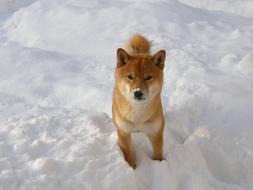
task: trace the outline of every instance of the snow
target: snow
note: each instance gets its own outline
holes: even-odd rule
[[[241,1],[233,0],[179,0],[179,1],[191,6],[192,6],[209,10],[215,10],[238,15],[253,18],[253,14],[252,10],[253,6],[253,1],[251,0],[239,0]]]
[[[243,58],[239,63],[239,68],[242,73],[246,75],[252,75],[253,73],[253,51],[251,52],[250,52],[244,57]]]
[[[123,189],[144,190],[167,189],[174,190],[253,190],[253,134],[252,130],[253,116],[253,34],[252,1],[218,0],[203,1],[199,0],[126,0],[112,1],[96,0],[92,1],[74,0],[28,0],[16,1],[2,0],[0,4],[0,157],[0,190],[38,190],[42,189],[55,190]],[[115,128],[111,120],[111,95],[114,82],[115,53],[117,48],[122,46],[134,32],[140,32],[153,41],[153,52],[166,48],[165,80],[162,97],[166,121],[164,154],[165,160],[160,162],[151,160],[151,147],[146,137],[142,134],[134,134],[134,146],[137,158],[137,167],[134,171],[123,159],[123,155],[116,143]]]

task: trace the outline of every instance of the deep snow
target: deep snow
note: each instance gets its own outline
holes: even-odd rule
[[[253,184],[253,62],[253,35],[252,0],[243,0],[238,7],[238,1],[232,0],[157,0],[126,0],[114,1],[96,0],[92,1],[74,0],[30,0],[14,1],[2,0],[0,6],[0,190],[28,190],[32,189],[63,190],[129,189],[138,190],[198,190],[253,190]],[[151,146],[143,134],[134,134],[134,145],[137,156],[137,170],[132,170],[123,159],[122,154],[116,144],[116,134],[111,119],[111,96],[114,80],[115,53],[134,32],[140,32],[153,41],[153,52],[163,48],[167,51],[164,86],[162,97],[166,121],[164,154],[166,159],[161,162],[150,160]]]

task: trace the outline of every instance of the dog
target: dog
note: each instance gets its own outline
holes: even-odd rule
[[[115,84],[113,92],[112,109],[112,118],[117,130],[118,144],[124,155],[125,159],[131,167],[136,168],[136,161],[131,142],[131,134],[137,132],[145,133],[148,137],[152,145],[153,151],[153,160],[163,160],[163,142],[164,120],[163,110],[161,100],[161,94],[163,83],[163,72],[166,54],[165,50],[161,50],[153,55],[150,54],[151,43],[143,36],[139,34],[134,34],[129,40],[124,48],[117,48],[117,63],[115,71]]]

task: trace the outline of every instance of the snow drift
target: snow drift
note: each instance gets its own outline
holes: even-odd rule
[[[209,4],[204,4],[196,8],[192,5],[202,1],[189,1],[188,5],[176,0],[144,0],[138,1],[128,0],[114,1],[50,0],[24,1],[10,8],[10,1],[3,1],[0,11],[1,24],[0,35],[0,190],[31,189],[46,189],[50,190],[65,189],[111,189],[130,189],[143,190],[149,189],[194,190],[198,189],[213,190],[251,190],[253,186],[253,134],[251,130],[253,121],[253,79],[252,75],[253,21],[250,14],[253,10],[245,2],[245,18],[229,10],[238,9],[235,3],[230,5],[230,9],[219,6],[220,12],[210,10]],[[137,169],[133,170],[128,166],[116,144],[116,137],[114,127],[111,121],[111,95],[113,84],[116,48],[120,47],[134,32],[140,32],[153,41],[154,52],[159,48],[166,48],[168,56],[165,67],[165,83],[162,95],[166,123],[164,155],[165,160],[161,162],[151,160],[151,147],[146,137],[141,134],[134,134],[134,145],[137,155]]]

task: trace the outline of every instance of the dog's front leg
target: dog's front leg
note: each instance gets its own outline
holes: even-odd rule
[[[163,127],[162,125],[158,132],[149,135],[149,139],[152,145],[153,149],[153,160],[161,160],[159,161],[163,160]]]
[[[124,155],[125,159],[131,167],[135,168],[136,167],[135,158],[132,148],[131,139],[131,134],[124,132],[126,131],[121,130],[118,128],[117,127],[118,143],[118,144],[122,151]]]

